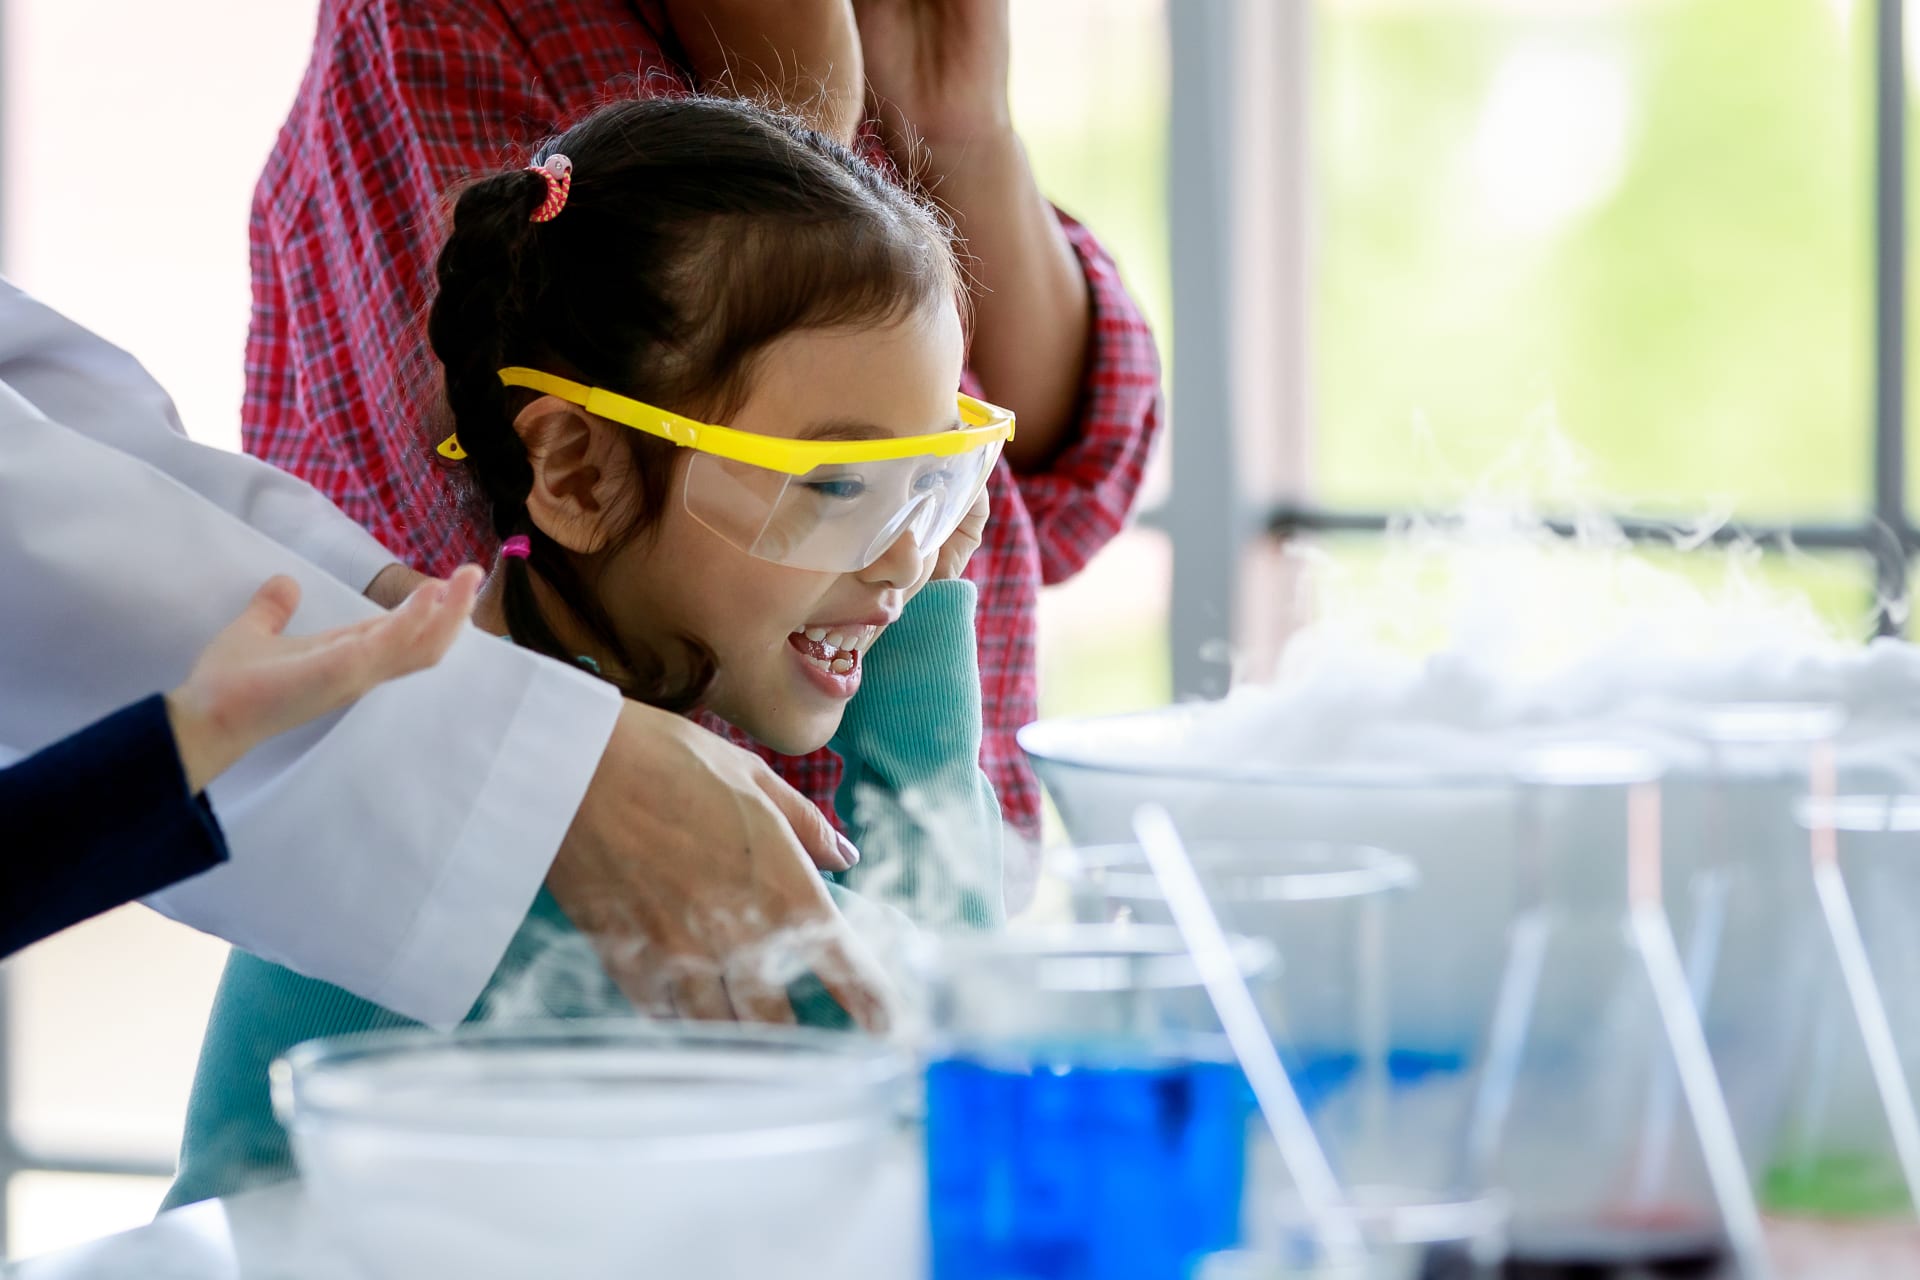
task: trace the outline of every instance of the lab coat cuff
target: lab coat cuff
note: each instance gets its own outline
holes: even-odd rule
[[[397,952],[387,979],[369,996],[378,1004],[439,1028],[455,1025],[469,1012],[520,926],[553,861],[608,744],[623,701],[612,685],[554,662],[541,660],[470,814],[440,872],[430,902]],[[525,851],[505,859],[502,850]]]
[[[392,564],[402,563],[401,559],[350,518],[343,517],[336,522],[329,522],[324,534],[316,536],[310,546],[294,546],[290,547],[357,592],[362,594],[380,572]]]

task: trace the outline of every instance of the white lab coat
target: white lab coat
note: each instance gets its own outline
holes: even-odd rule
[[[471,630],[437,667],[379,688],[348,710],[268,742],[215,782],[208,793],[230,845],[230,863],[147,900],[165,914],[416,1019],[443,1026],[460,1020],[485,983],[543,879],[609,738],[621,701],[610,685]],[[195,444],[184,435],[167,395],[133,358],[0,280],[0,763],[41,748],[124,704],[180,683],[200,649],[274,572],[291,573],[303,587],[294,633],[342,625],[374,610],[358,593],[394,557],[310,486],[254,459]]]

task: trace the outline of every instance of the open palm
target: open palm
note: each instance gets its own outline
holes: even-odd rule
[[[433,665],[446,653],[470,615],[482,575],[478,568],[468,565],[446,582],[430,581],[418,588],[399,609],[341,628],[301,637],[283,634],[299,605],[300,589],[293,579],[281,574],[264,583],[242,614],[216,636],[202,653],[184,684],[167,698],[189,783],[195,792],[261,741],[351,703],[380,683]]]

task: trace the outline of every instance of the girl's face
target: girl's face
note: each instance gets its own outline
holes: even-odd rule
[[[762,560],[737,549],[690,516],[684,501],[685,467],[680,465],[659,524],[611,555],[598,581],[603,604],[623,636],[667,656],[676,652],[675,636],[691,636],[706,644],[717,660],[717,674],[706,699],[707,708],[777,752],[799,755],[826,745],[861,680],[863,655],[932,574],[934,554],[923,556],[905,534],[864,570],[824,574]],[[920,435],[953,428],[965,345],[955,304],[945,301],[877,328],[800,331],[783,337],[763,351],[747,402],[725,425],[773,437],[848,439]]]

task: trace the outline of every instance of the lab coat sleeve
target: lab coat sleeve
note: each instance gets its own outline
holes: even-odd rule
[[[266,743],[216,782],[208,794],[229,841],[230,863],[148,901],[163,913],[423,1022],[449,1026],[465,1015],[528,909],[603,753],[621,702],[611,686],[471,630],[437,667],[380,687],[349,709]],[[31,753],[144,693],[178,684],[203,646],[274,572],[297,578],[304,596],[290,631],[304,633],[370,616],[373,605],[273,536],[294,511],[241,484],[224,490],[248,514],[272,513],[258,529],[137,457],[67,426],[0,384],[0,758]],[[138,395],[104,435],[117,442],[173,429]],[[217,473],[220,456],[251,468],[250,460],[216,453],[191,474]],[[102,399],[88,425],[116,415]]]
[[[56,422],[156,467],[220,508],[359,591],[397,557],[306,482],[261,461],[191,441],[185,433],[169,396],[133,357],[0,278],[0,381]]]

